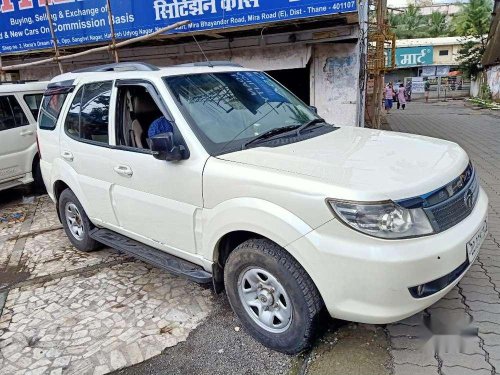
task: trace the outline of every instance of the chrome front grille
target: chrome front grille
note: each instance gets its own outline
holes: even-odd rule
[[[441,232],[452,227],[460,222],[470,215],[474,208],[478,198],[479,192],[479,183],[475,172],[470,166],[470,175],[464,185],[449,198],[441,202],[424,208],[425,211],[436,233],[437,232]]]

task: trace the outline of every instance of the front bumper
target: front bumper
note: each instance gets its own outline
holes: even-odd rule
[[[431,236],[401,240],[386,240],[373,238],[354,231],[336,220],[332,220],[286,247],[289,252],[293,254],[306,270],[314,281],[332,317],[357,322],[380,324],[398,321],[419,312],[437,301],[449,292],[461,279],[474,260],[470,261],[448,286],[427,297],[415,299],[410,293],[409,288],[441,278],[457,269],[467,261],[466,244],[481,227],[487,218],[488,198],[484,190],[480,189],[478,200],[472,213],[460,223],[445,231]]]

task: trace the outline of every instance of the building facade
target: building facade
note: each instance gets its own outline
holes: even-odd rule
[[[386,76],[390,80],[395,80],[402,79],[406,77],[434,76],[447,76],[449,72],[457,70],[459,64],[458,60],[459,50],[463,42],[463,37],[441,37],[437,38],[408,39],[397,40],[396,45],[396,58],[395,69]]]
[[[430,85],[431,97],[468,96],[470,92],[470,81],[464,78],[458,69],[459,63],[458,58],[460,49],[463,43],[463,37],[441,37],[437,38],[407,39],[396,41],[396,55],[395,68],[386,74],[385,79],[386,82],[404,82],[405,85],[415,77],[429,81]],[[412,96],[415,98],[424,97],[423,92],[417,92]]]
[[[60,54],[69,54],[92,46],[110,44],[112,37],[108,15],[113,20],[115,40],[120,40],[147,34],[177,21],[190,20],[190,24],[171,33],[119,50],[119,61],[143,61],[160,66],[166,66],[208,59],[216,61],[226,60],[238,63],[246,67],[265,71],[290,89],[307,104],[317,107],[320,115],[330,122],[340,125],[363,126],[366,38],[362,28],[367,18],[366,2],[332,0],[328,2],[321,0],[145,0],[111,0],[111,16],[106,5],[106,0],[85,0],[76,2],[67,0],[54,0],[49,8]],[[55,54],[43,0],[0,0],[2,45],[1,57],[3,66],[29,62]],[[21,79],[48,79],[59,74],[58,64],[51,63],[6,73]],[[61,62],[65,72],[92,65],[113,62],[113,53],[103,52]],[[21,3],[27,4],[32,6],[20,9]]]
[[[500,102],[500,0],[496,0],[494,6],[493,13],[486,48],[482,60],[482,65],[484,69],[483,73],[477,81],[477,89],[478,93],[474,96],[478,96],[479,92],[487,88],[488,92],[486,96],[490,96],[493,101]],[[480,96],[485,96],[484,94]]]

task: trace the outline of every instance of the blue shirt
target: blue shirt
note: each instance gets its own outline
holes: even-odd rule
[[[173,132],[173,127],[171,123],[163,116],[162,116],[157,119],[153,121],[149,128],[148,133],[148,138],[151,138],[159,134],[161,134],[169,132]]]

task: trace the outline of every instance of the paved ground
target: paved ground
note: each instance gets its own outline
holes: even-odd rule
[[[26,198],[24,190],[14,190],[2,195],[0,203],[0,311],[3,306],[0,318],[0,374],[101,374],[135,364],[157,355],[165,349],[185,340],[194,328],[209,315],[213,307],[213,298],[210,290],[107,249],[92,253],[80,253],[73,248],[60,228],[53,205],[47,196]]]
[[[489,374],[500,373],[500,173],[500,119],[484,111],[476,111],[466,107],[461,100],[429,104],[415,102],[409,103],[407,111],[393,111],[388,117],[389,124],[393,130],[430,136],[458,142],[469,154],[479,174],[482,186],[490,197],[490,234],[482,247],[479,258],[458,286],[447,297],[419,315],[441,316],[444,321],[466,317],[474,319],[472,325],[479,328],[479,337],[468,339],[464,353],[459,353],[458,348],[436,353],[432,351],[414,350],[419,347],[414,344],[426,333],[418,315],[398,324],[388,326],[387,330],[390,336],[391,352],[394,374]],[[457,338],[451,340],[456,343]]]
[[[490,198],[490,235],[483,246],[478,261],[459,285],[445,298],[424,312],[397,324],[374,326],[327,320],[313,350],[296,357],[285,356],[265,349],[246,334],[232,313],[224,296],[213,296],[211,291],[106,249],[90,254],[77,253],[65,237],[56,218],[53,205],[46,197],[31,197],[22,189],[0,194],[0,306],[5,305],[0,316],[0,374],[98,374],[116,370],[118,374],[309,374],[357,374],[361,375],[396,374],[494,374],[500,367],[500,196],[500,118],[464,107],[462,101],[446,103],[410,103],[407,111],[390,113],[388,122],[393,129],[457,141],[470,153]],[[422,320],[428,316],[446,321],[473,318],[472,326],[479,327],[479,335],[463,339],[460,348],[458,337],[440,338],[440,351],[435,351],[436,336],[431,342]]]

